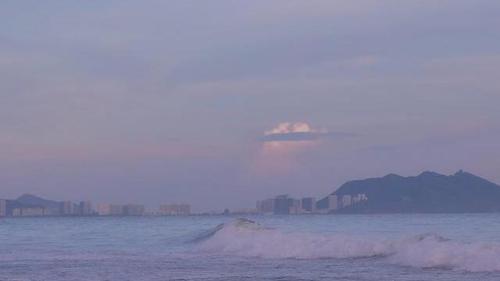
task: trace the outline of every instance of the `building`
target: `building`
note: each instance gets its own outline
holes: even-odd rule
[[[110,214],[108,215],[115,216],[123,216],[124,214],[124,206],[122,205],[110,205]]]
[[[312,197],[307,197],[300,199],[296,199],[292,198],[287,195],[279,195],[272,199],[268,199],[260,201],[257,201],[257,210],[259,213],[266,214],[287,215],[292,214],[298,214],[317,213],[316,199]]]
[[[40,207],[29,207],[25,208],[14,208],[12,211],[12,216],[17,217],[26,217],[41,216],[45,216],[49,215],[49,213],[46,208]]]
[[[145,209],[144,205],[130,204],[128,204],[124,206],[124,215],[129,216],[142,216],[144,213]]]
[[[96,211],[99,216],[140,216],[144,215],[145,211],[145,209],[144,205],[130,204],[125,205],[121,205],[109,204],[101,203],[96,206]]]
[[[353,196],[352,200],[352,204],[354,204],[362,202],[368,200],[367,195],[363,193],[364,194],[358,194],[354,196]]]
[[[334,211],[340,208],[339,203],[338,196],[336,195],[329,195],[328,198],[328,211]]]
[[[289,203],[289,214],[299,214],[303,212],[302,210],[301,201],[302,200],[294,199],[290,198]]]
[[[92,206],[90,201],[81,201],[79,205],[79,213],[80,215],[85,216],[93,215],[94,212],[93,211]]]
[[[160,206],[159,213],[161,215],[190,215],[191,211],[191,209],[190,205],[186,204],[165,204]]]
[[[70,201],[62,201],[64,202],[60,202],[60,207],[59,214],[63,216],[67,216],[74,215],[74,204]]]
[[[100,216],[110,216],[111,214],[111,206],[110,204],[100,203],[101,204],[97,204],[96,209],[97,214]]]
[[[308,213],[314,213],[316,210],[316,199],[312,197],[301,198],[301,208],[303,212]]]
[[[343,195],[342,200],[342,208],[344,208],[350,206],[352,203],[352,196],[350,195]]]
[[[4,217],[7,216],[7,200],[1,199],[0,200],[0,217]]]
[[[257,202],[257,210],[259,213],[266,214],[272,214],[274,211],[274,199],[264,199],[266,200],[258,201]]]
[[[274,198],[273,212],[274,214],[283,215],[288,215],[290,212],[290,207],[292,203],[293,199],[288,197],[288,195],[280,195]]]

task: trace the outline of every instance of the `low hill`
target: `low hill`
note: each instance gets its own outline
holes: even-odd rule
[[[28,194],[24,194],[16,199],[15,201],[16,201],[22,205],[27,207],[31,206],[42,207],[49,209],[58,209],[60,205],[60,202],[51,200],[44,199],[40,197],[34,195]]]
[[[9,215],[12,215],[13,210],[17,208],[43,208],[47,210],[49,214],[57,215],[60,211],[60,202],[51,200],[44,199],[40,197],[33,195],[29,194],[25,194],[13,200],[7,200],[7,210],[6,210]]]
[[[341,209],[335,212],[346,213],[401,213],[420,212],[425,213],[488,212],[500,212],[500,186],[470,173],[460,171],[452,175],[444,175],[433,172],[424,172],[418,176],[404,177],[393,174],[378,178],[351,181],[344,184],[332,194],[340,196],[347,195],[365,194],[368,198],[367,200]],[[319,209],[328,208],[328,201],[326,197],[316,203]]]

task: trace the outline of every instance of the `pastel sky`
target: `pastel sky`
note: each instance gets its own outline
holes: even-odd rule
[[[414,175],[426,170],[449,174],[463,168],[500,184],[500,1],[467,0],[417,1],[352,0],[178,1],[38,1],[3,0],[0,7],[0,197],[11,198],[27,192],[59,200],[87,199],[96,202],[145,203],[149,206],[172,202],[188,202],[198,211],[254,207],[255,200],[285,193],[295,196],[324,196],[348,180],[389,174]]]

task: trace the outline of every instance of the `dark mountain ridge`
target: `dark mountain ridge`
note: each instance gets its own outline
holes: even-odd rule
[[[417,176],[404,177],[394,174],[390,174],[380,178],[350,181],[344,184],[332,194],[337,196],[363,194],[367,196],[368,200],[334,211],[341,213],[408,213],[412,212],[433,213],[483,212],[500,212],[500,186],[475,175],[462,171],[449,176],[427,171]],[[316,203],[319,209],[328,208],[328,199],[324,198]]]

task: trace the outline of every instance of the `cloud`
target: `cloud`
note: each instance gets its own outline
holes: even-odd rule
[[[282,122],[272,129],[265,131],[263,136],[259,140],[261,144],[259,152],[255,154],[252,169],[255,175],[263,177],[299,173],[304,168],[300,158],[309,152],[320,148],[323,144],[322,139],[349,137],[353,137],[355,134],[335,132],[331,132],[324,128],[313,127],[308,122]]]
[[[259,139],[260,141],[265,142],[286,142],[309,141],[314,141],[325,138],[346,137],[353,137],[357,134],[338,132],[330,132],[326,129],[323,128],[319,129],[312,128],[308,123],[304,122],[298,122],[294,123],[290,122],[284,122],[279,124],[274,128],[265,132],[264,136]]]
[[[317,140],[322,133],[327,131],[323,129],[321,130],[313,129],[308,123],[302,122],[290,123],[292,122],[284,122],[279,124],[274,128],[265,132],[264,136],[260,140],[264,142],[277,141],[308,141]]]

